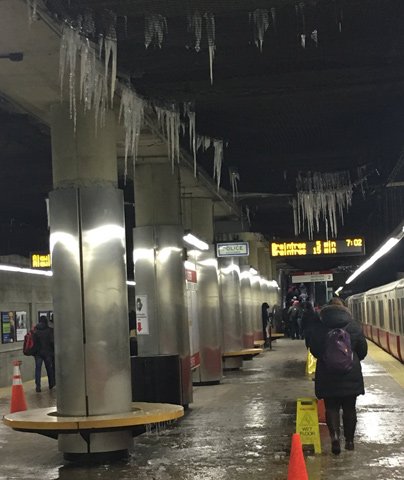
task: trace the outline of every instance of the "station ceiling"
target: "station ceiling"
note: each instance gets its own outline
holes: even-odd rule
[[[353,185],[353,203],[339,228],[340,236],[364,235],[371,250],[401,221],[402,194],[400,185],[404,178],[404,28],[404,6],[401,0],[310,0],[304,2],[284,0],[188,0],[99,0],[45,0],[38,3],[60,24],[65,21],[91,32],[94,38],[115,30],[118,43],[118,75],[123,82],[128,82],[146,99],[164,104],[191,102],[196,112],[196,127],[198,134],[223,139],[226,145],[222,170],[222,187],[231,189],[228,171],[238,172],[239,203],[249,211],[252,230],[264,233],[269,238],[294,238],[293,217],[290,202],[296,194],[296,175],[311,172],[349,172]],[[33,201],[25,203],[25,195],[10,194],[11,201],[1,202],[2,229],[7,228],[6,216],[12,211],[17,219],[43,225],[43,207],[33,211],[33,204],[51,189],[50,158],[50,139],[47,127],[21,112],[9,111],[3,103],[1,118],[0,144],[7,146],[2,155],[9,162],[3,170],[5,180],[15,174],[13,158],[24,158],[18,178],[19,190]],[[163,21],[161,46],[154,41],[145,49],[145,25],[150,17]],[[267,14],[268,26],[263,35],[262,51],[257,47],[253,16]],[[212,17],[215,25],[213,70],[211,82],[207,28],[212,28]],[[201,21],[200,51],[195,50],[195,29],[189,29],[189,19],[195,19],[199,12]],[[198,163],[208,172],[212,172],[212,151],[198,157]],[[27,134],[21,138],[22,127]]]

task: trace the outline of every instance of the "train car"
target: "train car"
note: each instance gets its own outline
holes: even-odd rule
[[[347,303],[354,317],[363,324],[364,335],[403,363],[404,359],[404,279],[403,279],[372,289],[366,292],[354,295],[347,299]]]

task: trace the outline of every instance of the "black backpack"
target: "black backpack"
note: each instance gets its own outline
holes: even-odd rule
[[[24,336],[23,349],[23,354],[27,356],[33,356],[37,354],[39,350],[38,340],[37,335],[35,331],[35,328],[33,328]]]
[[[322,358],[327,369],[331,373],[347,373],[353,368],[353,354],[351,346],[351,341],[349,333],[345,330],[341,328],[334,328],[328,332],[326,343],[325,352]]]

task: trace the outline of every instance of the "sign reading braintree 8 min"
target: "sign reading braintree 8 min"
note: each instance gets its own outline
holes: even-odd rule
[[[363,238],[359,237],[353,237],[340,240],[324,240],[302,241],[291,241],[271,242],[270,249],[270,254],[272,258],[277,257],[287,257],[322,256],[345,255],[365,255],[365,242]]]

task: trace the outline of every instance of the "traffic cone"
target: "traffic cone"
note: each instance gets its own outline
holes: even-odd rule
[[[20,370],[21,361],[14,361],[13,364],[14,365],[13,372],[13,379],[11,395],[11,400],[10,413],[13,413],[27,410],[27,406],[24,392],[22,382]]]
[[[324,424],[326,423],[325,408],[324,400],[322,399],[321,399],[317,401],[318,417],[319,424],[320,423]]]
[[[309,480],[303,453],[301,441],[300,434],[296,433],[292,435],[292,441],[290,459],[288,469],[288,475],[287,480]]]

